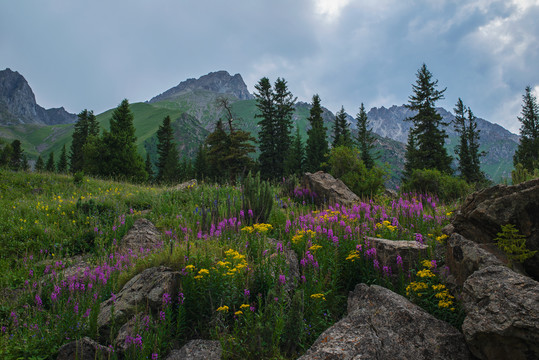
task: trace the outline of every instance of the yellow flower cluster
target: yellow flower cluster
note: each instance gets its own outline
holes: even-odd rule
[[[422,282],[414,282],[416,281],[412,282],[406,287],[406,292],[407,296],[410,296],[410,291],[414,292],[415,293],[419,296],[422,296],[423,292],[422,294],[421,291],[424,290],[428,289],[428,285],[426,283]]]
[[[381,223],[377,223],[375,224],[375,228],[378,229],[383,228],[383,227],[388,229],[392,232],[396,230],[397,228],[397,227],[392,225],[388,220],[385,220]]]
[[[292,243],[296,244],[303,239],[305,232],[301,230],[299,231],[297,231],[296,236],[295,234],[292,238]]]
[[[240,309],[244,310],[245,309],[249,309],[250,307],[250,305],[248,304],[242,304],[240,307]]]
[[[224,275],[227,276],[233,276],[237,273],[243,269],[247,267],[246,256],[239,253],[239,252],[232,249],[228,249],[230,250],[225,251],[225,257],[226,257],[225,261],[220,261],[216,264],[225,272]]]
[[[346,258],[345,260],[354,262],[355,260],[360,258],[359,252],[356,250],[352,250]]]
[[[423,267],[428,268],[426,269],[430,269],[434,267],[433,263],[429,260],[423,260],[421,263]]]
[[[324,301],[326,301],[325,295],[322,293],[318,293],[316,294],[312,294],[310,297],[313,299],[320,299]]]
[[[435,238],[435,240],[439,242],[439,243],[443,243],[446,238],[447,240],[448,236],[446,234],[442,234],[442,235]]]
[[[273,226],[270,224],[258,223],[251,226],[247,226],[242,228],[241,231],[244,231],[250,233],[256,232],[259,233],[263,233],[273,229]]]
[[[216,309],[218,310],[215,311],[220,312],[227,312],[229,311],[229,307],[225,305],[222,306]]]
[[[308,250],[312,252],[313,252],[322,248],[322,246],[320,245],[314,244],[316,245],[312,245]]]
[[[429,277],[435,277],[435,274],[429,269],[424,269],[417,272],[417,275],[422,278]]]

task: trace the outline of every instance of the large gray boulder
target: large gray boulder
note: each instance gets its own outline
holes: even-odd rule
[[[109,358],[109,349],[93,340],[88,337],[83,338],[64,345],[60,348],[57,356],[57,360],[104,360]]]
[[[302,186],[308,189],[316,194],[315,202],[319,204],[324,203],[328,203],[332,205],[337,203],[344,206],[350,206],[360,201],[359,197],[348,188],[340,179],[336,179],[331,175],[321,171],[314,173],[305,173],[302,179]]]
[[[464,321],[462,330],[472,353],[481,359],[539,359],[539,283],[527,277],[517,273],[504,266],[488,266],[472,274],[465,282],[463,288],[462,298],[467,315]]]
[[[526,247],[531,250],[539,250],[539,179],[526,182],[512,186],[497,185],[469,195],[460,209],[456,214],[452,222],[453,230],[468,239],[478,243],[485,244],[491,244],[501,230],[501,225],[513,224],[526,238]],[[523,263],[527,273],[535,279],[539,280],[539,251],[534,256]]]
[[[405,298],[385,288],[376,285],[368,286],[364,284],[358,284],[348,300],[348,315],[330,328],[323,332],[310,349],[300,359],[306,360],[331,359],[457,359],[471,359],[471,355],[464,340],[464,336],[455,328],[448,324],[435,318]]]
[[[121,240],[119,246],[119,253],[137,252],[141,249],[153,249],[161,244],[161,234],[154,224],[146,219],[142,218],[136,220],[133,226]]]
[[[198,339],[196,340],[191,340],[179,350],[173,350],[168,356],[165,360],[217,360],[221,359],[222,349],[219,341],[211,340],[202,340]]]
[[[407,271],[413,267],[422,259],[427,258],[429,246],[415,241],[399,240],[392,240],[370,237],[365,237],[369,247],[376,249],[377,258],[381,266],[390,266],[393,273],[398,272],[401,266],[403,271]],[[399,255],[402,261],[402,265],[397,263],[397,255]]]
[[[178,290],[181,276],[180,272],[171,269],[163,266],[147,269],[135,276],[125,284],[119,293],[100,304],[100,310],[97,321],[101,338],[106,339],[110,338],[112,319],[111,313],[113,312],[115,328],[118,329],[141,310],[148,308],[155,315],[162,305],[163,294],[168,293],[174,296]]]

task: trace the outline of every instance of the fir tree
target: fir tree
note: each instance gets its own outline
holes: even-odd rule
[[[9,165],[12,170],[16,171],[20,170],[22,165],[23,151],[21,143],[19,140],[14,140],[11,144],[11,155]]]
[[[83,169],[84,165],[83,149],[90,137],[97,137],[99,134],[99,125],[93,112],[85,109],[78,114],[77,122],[75,123],[70,150],[70,165],[69,167],[72,174]]]
[[[471,109],[468,107],[467,111],[468,115],[467,131],[466,136],[467,136],[469,153],[470,163],[470,173],[467,179],[468,182],[477,183],[486,182],[486,176],[480,167],[480,158],[485,155],[485,152],[479,151],[480,143],[479,144],[480,136],[480,131],[477,127],[477,119],[474,115]]]
[[[343,106],[337,113],[335,117],[334,130],[334,134],[333,149],[340,146],[353,147],[353,142],[348,122],[346,118],[346,113]]]
[[[35,169],[34,167],[35,172],[43,172],[45,168],[45,166],[43,158],[39,155],[37,160],[35,164]]]
[[[446,135],[445,131],[440,127],[447,124],[442,121],[442,117],[436,112],[435,106],[435,102],[443,98],[444,89],[440,91],[436,89],[439,80],[432,80],[432,75],[424,63],[418,71],[416,83],[413,87],[414,94],[409,97],[409,104],[404,106],[411,110],[418,111],[416,115],[405,120],[414,122],[411,131],[412,135],[409,138],[409,143],[407,148],[414,149],[410,154],[407,154],[406,159],[409,164],[404,167],[407,169],[437,169],[444,173],[451,174],[452,172],[450,165],[452,158],[448,155],[444,146]],[[409,175],[409,170],[404,172]]]
[[[304,145],[303,144],[298,126],[296,126],[296,133],[292,140],[289,153],[285,162],[286,168],[286,174],[293,174],[299,176],[303,174],[305,155]]]
[[[61,152],[59,160],[57,165],[57,169],[59,173],[66,173],[68,164],[66,150],[65,143],[64,145]]]
[[[374,146],[375,139],[372,133],[372,129],[369,129],[369,123],[366,111],[362,102],[360,107],[359,112],[356,117],[357,123],[358,132],[357,141],[359,149],[361,153],[361,158],[367,169],[371,169],[374,165],[374,159],[371,153]]]
[[[28,171],[30,168],[26,154],[24,154],[22,155],[21,170],[26,171]]]
[[[149,152],[146,153],[145,169],[148,174],[148,181],[152,183],[155,175],[153,168],[152,162],[151,161]]]
[[[294,105],[295,99],[292,94],[288,91],[286,81],[283,79],[278,78],[273,89],[268,78],[263,77],[255,87],[258,92],[255,95],[259,112],[256,117],[261,119],[258,124],[260,125],[259,138],[259,148],[260,152],[259,161],[261,169],[261,175],[265,178],[278,178],[284,174],[284,161],[290,145],[290,132],[292,124],[292,115],[294,111]]]
[[[161,183],[171,183],[179,181],[179,154],[174,139],[174,132],[171,125],[171,120],[169,116],[165,116],[163,123],[159,128],[157,132],[157,140],[158,138],[157,149],[158,156],[157,167],[158,171],[156,180]]]
[[[532,172],[535,168],[539,168],[539,106],[536,97],[532,92],[531,86],[527,86],[523,98],[523,103],[521,113],[522,117],[518,117],[518,119],[521,123],[520,134],[521,135],[520,142],[513,159],[514,165],[520,163],[527,171]]]
[[[0,166],[3,167],[10,167],[11,158],[12,158],[13,149],[11,145],[12,144],[6,144],[2,150],[0,155]]]
[[[207,155],[207,151],[208,151],[206,146],[201,144],[198,149],[196,155],[193,168],[194,176],[197,180],[203,180],[208,176],[209,172],[208,162]]]
[[[51,151],[48,158],[45,169],[48,172],[56,172],[56,168],[54,158],[54,152]]]
[[[329,149],[326,133],[327,130],[324,124],[322,116],[323,111],[322,111],[320,98],[316,93],[312,99],[312,105],[310,111],[310,115],[308,119],[310,124],[310,128],[307,132],[308,137],[307,140],[306,149],[305,170],[309,172],[315,172],[321,169],[321,164],[325,161],[325,157],[328,153]]]
[[[454,127],[455,130],[459,136],[459,143],[455,147],[455,154],[457,155],[458,167],[462,177],[466,180],[470,178],[472,171],[472,162],[469,148],[468,129],[467,125],[466,108],[461,98],[459,98],[455,108],[454,109],[455,114]]]

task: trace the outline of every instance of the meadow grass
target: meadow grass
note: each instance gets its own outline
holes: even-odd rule
[[[298,358],[325,329],[345,315],[348,292],[359,282],[386,286],[418,303],[436,316],[458,326],[463,316],[458,304],[441,282],[443,260],[430,256],[410,271],[379,265],[375,251],[365,239],[370,236],[417,241],[432,245],[444,241],[440,230],[448,221],[452,208],[439,204],[433,196],[406,194],[399,199],[377,198],[346,208],[338,205],[316,208],[300,188],[289,194],[274,186],[274,205],[267,224],[255,224],[256,214],[242,207],[241,187],[202,184],[180,191],[165,187],[144,186],[85,178],[80,185],[75,185],[71,176],[63,175],[18,173],[0,170],[0,231],[1,263],[0,285],[3,295],[0,304],[0,357],[9,359],[14,358],[53,359],[61,345],[86,335],[98,340],[97,316],[101,302],[115,296],[129,279],[146,269],[161,265],[169,266],[182,274],[180,289],[177,294],[165,294],[158,314],[143,311],[137,315],[135,329],[128,337],[126,357],[135,359],[162,358],[169,350],[195,338],[210,338],[221,340],[224,358]],[[138,249],[127,255],[118,252],[118,242],[140,216],[150,219],[162,233],[160,246],[149,249]],[[85,264],[79,275],[65,276],[65,269],[76,255],[84,257]],[[286,259],[291,250],[298,256],[300,272],[298,279],[293,277]],[[111,358],[119,358],[112,337],[107,345],[111,347]]]

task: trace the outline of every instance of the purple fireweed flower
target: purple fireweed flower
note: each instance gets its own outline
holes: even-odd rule
[[[254,306],[250,306],[250,310],[251,312],[255,312],[256,308]]]
[[[283,252],[283,246],[281,242],[278,242],[276,246],[277,251],[279,252]]]
[[[248,289],[244,289],[244,296],[247,298],[251,297],[250,296],[250,290]]]
[[[74,313],[77,314],[78,314],[79,309],[79,305],[77,302],[74,306]]]
[[[166,315],[164,311],[160,311],[159,314],[159,318],[161,321],[165,321],[165,319]]]
[[[111,292],[111,298],[113,303],[115,303],[116,299],[116,295],[115,294]]]
[[[253,218],[254,215],[252,210],[250,208],[248,211],[248,216],[251,218]]]
[[[83,318],[85,318],[89,317],[91,310],[91,308],[88,308],[83,316]]]
[[[279,282],[281,285],[285,285],[286,281],[286,279],[285,275],[281,275],[283,274],[279,275]]]
[[[437,268],[437,263],[435,259],[433,259],[432,261],[431,259],[431,264],[433,269],[436,270]]]
[[[152,353],[152,360],[157,360],[158,358],[158,354],[156,353]]]
[[[415,241],[421,244],[425,243],[423,241],[423,237],[421,233],[415,233]]]
[[[379,270],[380,266],[379,267],[379,263],[377,259],[374,259],[373,262],[373,267],[378,270]]]
[[[40,308],[41,308],[42,304],[42,299],[38,296],[40,295],[36,295],[35,298],[35,302],[37,307]]]
[[[170,303],[171,305],[172,300],[171,299],[171,295],[165,292],[162,297],[163,308],[164,307],[166,308]]]
[[[178,302],[180,305],[184,303],[185,297],[183,293],[181,292],[179,292],[178,297]]]
[[[397,265],[401,268],[402,271],[403,267],[403,262],[402,258],[398,253],[396,257],[396,261]]]
[[[389,266],[383,266],[383,270],[384,276],[388,276],[387,277],[391,276],[392,272],[391,271],[391,267]]]
[[[240,210],[239,216],[242,218],[246,217],[245,216],[244,210],[242,210],[244,209]]]

